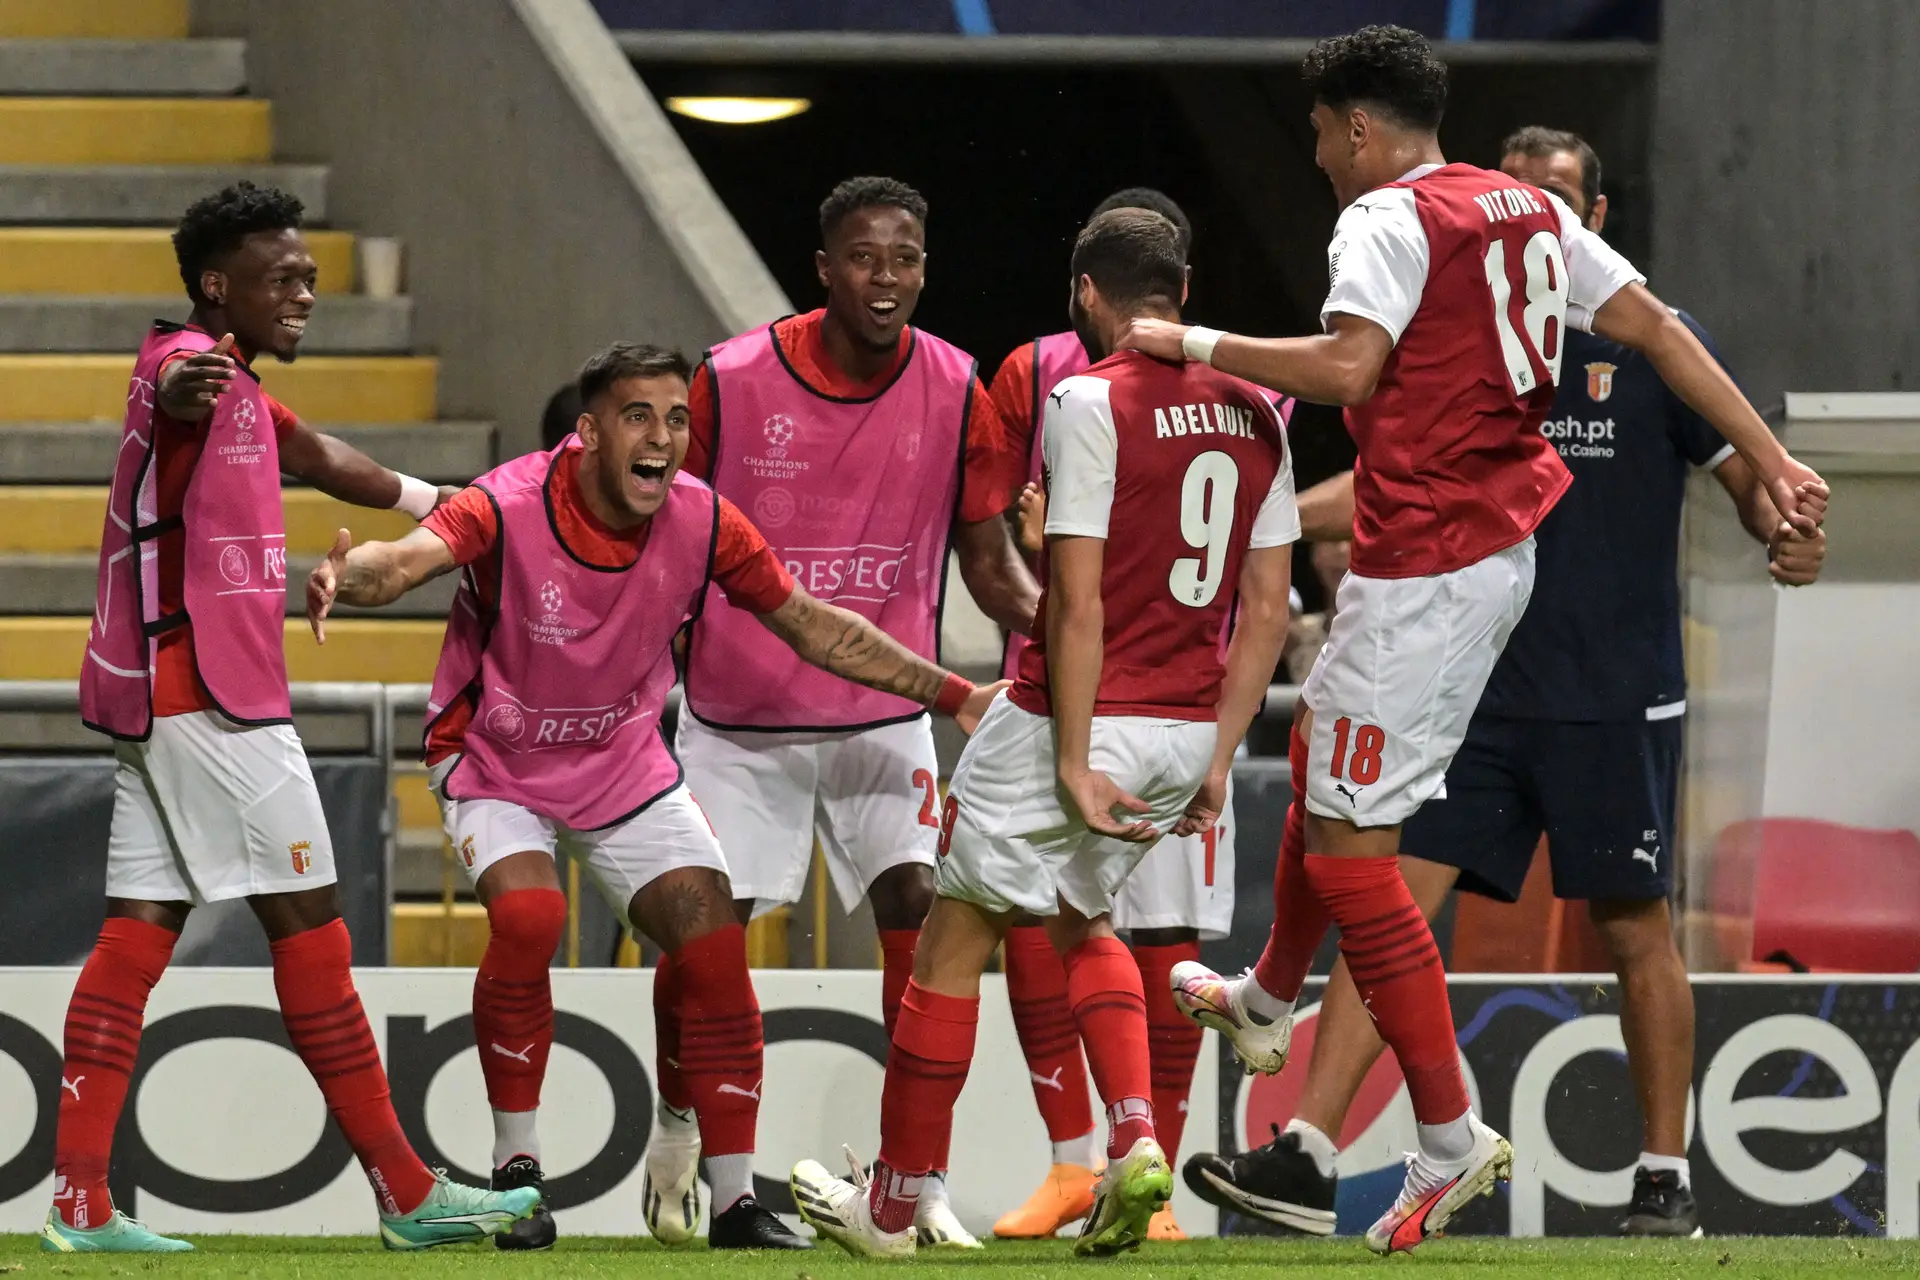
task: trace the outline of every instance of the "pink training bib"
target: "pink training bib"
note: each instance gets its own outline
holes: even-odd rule
[[[893,381],[873,397],[856,400],[825,397],[802,384],[786,366],[769,326],[721,343],[706,357],[720,419],[714,447],[715,488],[747,512],[802,588],[820,599],[862,614],[919,655],[935,658],[949,536],[958,500],[975,365],[966,353],[919,330],[909,330],[910,349]],[[704,614],[693,630],[686,681],[688,706],[700,720],[716,727],[799,731],[856,729],[913,719],[925,709],[906,698],[857,686],[807,664],[748,612],[732,606],[712,587]]]
[[[622,823],[680,782],[681,770],[660,733],[661,714],[675,675],[671,644],[674,634],[698,612],[709,577],[718,518],[717,497],[704,483],[677,473],[666,502],[655,515],[637,563],[622,569],[599,568],[578,559],[557,535],[544,489],[563,452],[581,446],[572,437],[551,452],[523,455],[474,482],[492,498],[498,516],[501,566],[497,608],[481,608],[470,570],[463,579],[447,628],[428,708],[428,728],[464,690],[474,693],[474,709],[458,762],[442,785],[448,797],[503,799],[580,831]]]
[[[199,675],[219,712],[238,724],[289,723],[291,716],[284,655],[285,543],[277,437],[257,376],[241,361],[231,388],[215,403],[179,516],[159,519],[153,462],[156,383],[165,358],[176,351],[210,351],[216,340],[200,331],[158,321],[141,347],[131,379],[123,432],[103,528],[96,607],[81,676],[81,714],[86,725],[118,738],[143,740],[151,733],[153,664],[159,635],[191,622]],[[177,528],[183,531],[183,609],[163,618],[159,613],[158,540]]]

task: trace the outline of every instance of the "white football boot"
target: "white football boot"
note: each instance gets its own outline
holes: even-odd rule
[[[689,1123],[664,1127],[656,1113],[645,1156],[642,1195],[644,1218],[651,1235],[665,1246],[676,1247],[690,1243],[698,1233],[701,1215],[697,1177],[702,1147],[697,1125]]]
[[[1227,979],[1198,961],[1184,961],[1174,966],[1169,975],[1173,1004],[1187,1019],[1225,1035],[1249,1074],[1273,1075],[1281,1071],[1287,1061],[1291,1038],[1292,1016],[1269,1020],[1249,1010],[1242,997],[1247,985],[1255,981],[1250,971],[1238,978]]]
[[[801,1160],[790,1173],[790,1189],[802,1220],[824,1238],[832,1240],[854,1256],[886,1260],[912,1258],[916,1252],[917,1228],[911,1225],[900,1232],[884,1232],[873,1222],[868,1191],[869,1177],[849,1150],[846,1155],[852,1172],[850,1178],[837,1177],[815,1160]]]
[[[1411,1153],[1406,1156],[1407,1177],[1392,1207],[1366,1232],[1366,1245],[1379,1255],[1410,1250],[1441,1233],[1453,1214],[1477,1196],[1492,1195],[1498,1182],[1511,1180],[1514,1155],[1509,1142],[1470,1113],[1468,1119],[1474,1135],[1473,1149],[1464,1160],[1438,1162],[1422,1153]]]
[[[984,1245],[964,1228],[953,1211],[945,1190],[943,1176],[935,1174],[928,1177],[925,1189],[917,1203],[914,1222],[918,1248],[946,1251],[984,1250]]]

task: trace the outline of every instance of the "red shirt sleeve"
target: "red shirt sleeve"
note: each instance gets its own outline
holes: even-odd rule
[[[977,523],[1001,515],[1016,502],[1028,476],[1028,451],[1013,441],[1012,434],[990,395],[976,378],[971,404],[959,520],[965,523]]]
[[[681,468],[689,474],[704,481],[711,481],[714,462],[713,447],[717,433],[716,408],[710,367],[703,362],[695,369],[689,388],[690,435],[688,449]]]
[[[261,394],[266,403],[274,425],[277,444],[284,444],[300,423],[297,415],[263,390]]]
[[[469,485],[437,508],[420,524],[445,542],[452,551],[456,565],[465,566],[478,560],[490,550],[497,540],[498,524],[493,504],[481,489]]]
[[[713,577],[732,604],[757,614],[771,613],[781,607],[791,595],[795,586],[794,580],[760,532],[734,504],[723,497],[719,499],[719,527],[714,556]]]
[[[1030,459],[1034,428],[1033,416],[1034,344],[1028,341],[1015,348],[1003,361],[990,386],[989,397],[1000,415],[1007,433],[1009,447]]]

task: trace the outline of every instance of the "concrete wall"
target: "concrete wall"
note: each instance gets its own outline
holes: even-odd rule
[[[1920,80],[1911,63],[1920,42],[1920,5],[1910,0],[1739,0],[1665,0],[1654,143],[1655,237],[1653,285],[1669,301],[1693,311],[1716,337],[1761,407],[1779,403],[1783,392],[1920,390],[1920,256],[1911,251],[1915,172],[1920,172]]]
[[[508,454],[534,446],[543,403],[592,351],[619,337],[680,344],[692,356],[711,343],[791,308],[585,0],[329,0],[323,7],[294,0],[249,0],[244,13],[251,92],[273,100],[278,157],[330,164],[330,222],[341,227],[404,240],[418,345],[441,358],[441,414],[495,420]],[[234,31],[234,0],[220,0],[196,12],[197,29]]]

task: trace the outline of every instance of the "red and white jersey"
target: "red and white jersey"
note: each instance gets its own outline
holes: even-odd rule
[[[1321,315],[1352,314],[1381,325],[1395,341],[1371,398],[1345,413],[1358,452],[1353,572],[1366,577],[1399,578],[1451,572],[1528,538],[1569,485],[1572,477],[1540,430],[1560,376],[1565,324],[1588,330],[1594,313],[1621,287],[1644,278],[1554,196],[1494,171],[1454,164],[1421,166],[1399,181],[1365,194],[1342,213],[1329,248],[1331,287]]]
[[[1105,539],[1101,592],[1104,611],[1104,657],[1094,714],[1213,721],[1223,672],[1222,647],[1246,550],[1291,544],[1301,535],[1291,464],[1279,413],[1262,389],[1199,363],[1167,363],[1124,351],[1058,383],[1046,397],[1042,433],[1048,500],[1046,534]],[[1050,715],[1045,638],[1048,568],[1043,558],[1040,574],[1043,589],[1032,642],[1022,654],[1011,701],[1033,714]]]

